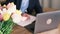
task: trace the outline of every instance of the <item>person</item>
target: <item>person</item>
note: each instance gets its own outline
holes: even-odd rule
[[[8,4],[9,2],[13,2],[17,5],[16,6],[17,9],[22,11],[23,12],[23,16],[27,16],[26,15],[28,16],[28,14],[32,14],[35,9],[35,15],[39,13],[42,13],[43,11],[41,6],[40,5],[39,0],[7,0],[5,4]],[[31,24],[26,26],[26,28],[31,29],[29,30],[34,30],[34,27],[35,23],[33,23]]]
[[[37,15],[37,13],[42,13],[43,11],[42,12],[42,7],[40,5],[39,0],[26,0],[28,1],[24,0],[7,0],[6,3],[7,4],[10,2],[14,2],[15,3],[17,7],[16,7],[19,11],[21,9],[24,14],[27,10],[28,15],[29,14],[33,14],[32,13],[34,9]],[[27,6],[27,7],[26,8],[26,6]]]
[[[29,0],[28,2],[26,0],[24,2],[27,2],[26,4],[26,7],[28,5],[28,7],[25,8],[24,6],[24,9],[27,9],[28,12],[27,12],[28,14],[32,14],[33,10],[35,9],[37,15],[37,13],[42,13],[42,7],[40,6],[39,0]],[[22,4],[21,4],[23,1],[22,0],[17,0],[16,6],[17,5],[17,9],[20,9]],[[28,4],[29,3],[29,4]],[[24,11],[23,12],[24,12]]]

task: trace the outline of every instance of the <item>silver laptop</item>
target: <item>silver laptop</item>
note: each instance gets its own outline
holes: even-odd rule
[[[35,26],[35,31],[34,32],[35,34],[38,33],[50,30],[57,28],[59,24],[60,20],[60,11],[56,11],[54,12],[50,12],[37,14],[37,16]]]

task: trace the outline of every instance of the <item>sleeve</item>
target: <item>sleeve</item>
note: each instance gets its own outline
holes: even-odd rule
[[[35,9],[36,13],[42,13],[43,12],[42,7],[39,2],[39,0],[35,0]]]
[[[22,12],[23,13],[27,12],[27,9],[29,4],[29,0],[22,0],[21,6],[20,9]]]

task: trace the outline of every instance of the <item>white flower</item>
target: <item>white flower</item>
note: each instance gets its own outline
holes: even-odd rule
[[[3,12],[0,8],[0,12],[2,15]]]
[[[7,10],[10,14],[16,11],[16,5],[12,2],[7,5],[8,10]]]
[[[16,11],[16,5],[13,6],[7,9],[9,10],[7,10],[10,14]]]
[[[22,17],[22,16],[17,14],[13,14],[12,17],[14,23],[19,23],[21,21]]]

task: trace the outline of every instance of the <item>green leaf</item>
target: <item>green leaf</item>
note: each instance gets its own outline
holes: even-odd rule
[[[3,34],[3,31],[2,33],[0,29],[0,34]]]
[[[12,32],[12,29],[14,25],[15,25],[14,22],[12,21],[12,19],[10,19],[8,21],[5,21],[1,23],[3,25],[1,26],[1,30],[3,34],[10,34]],[[3,24],[2,23],[3,23]]]

